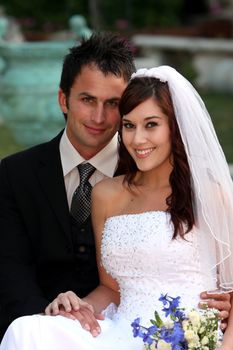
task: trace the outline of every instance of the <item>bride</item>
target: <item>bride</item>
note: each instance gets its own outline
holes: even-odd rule
[[[150,69],[139,69],[133,76],[121,99],[119,108],[122,118],[122,126],[119,134],[120,138],[118,176],[101,182],[95,186],[92,192],[92,211],[95,234],[100,283],[99,287],[82,300],[72,292],[61,293],[47,308],[46,314],[22,317],[14,321],[7,330],[0,347],[1,350],[28,350],[47,349],[62,350],[66,348],[70,350],[108,349],[115,350],[143,350],[142,340],[133,336],[131,324],[136,317],[140,317],[142,324],[147,325],[153,316],[155,308],[159,313],[162,308],[159,298],[161,293],[176,297],[181,296],[181,305],[187,309],[197,307],[201,290],[228,292],[233,292],[233,187],[227,164],[209,116],[200,97],[190,83],[174,69],[168,66],[161,66]],[[233,349],[233,316],[231,311],[228,324],[220,350]],[[76,312],[80,314],[78,323],[75,316]]]

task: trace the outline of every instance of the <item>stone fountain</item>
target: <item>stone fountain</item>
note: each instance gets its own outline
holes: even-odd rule
[[[0,18],[0,116],[6,126],[10,129],[15,140],[22,145],[29,146],[48,140],[63,128],[65,124],[63,116],[59,108],[57,100],[57,94],[64,54],[68,53],[69,48],[78,43],[78,38],[91,35],[91,31],[86,25],[85,19],[82,16],[76,15],[70,19],[70,27],[74,34],[72,38],[58,41],[10,42],[4,40],[4,35],[7,28],[7,22],[6,18]]]

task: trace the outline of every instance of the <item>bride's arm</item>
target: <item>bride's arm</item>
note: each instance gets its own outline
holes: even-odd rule
[[[96,253],[96,257],[99,274],[99,278],[100,282],[98,287],[86,297],[83,300],[93,305],[95,312],[99,313],[104,309],[111,303],[119,304],[119,287],[117,283],[106,271],[103,266],[101,262],[101,249],[102,235],[106,218],[111,215],[111,208],[112,203],[111,196],[111,190],[108,190],[111,185],[112,180],[108,180],[98,184],[93,188],[92,195],[92,221],[95,237]]]
[[[101,319],[105,318],[100,313],[111,303],[119,304],[119,294],[117,282],[106,272],[101,263],[101,249],[102,233],[104,228],[104,224],[109,214],[109,210],[113,202],[109,193],[108,188],[112,189],[112,185],[109,181],[104,181],[104,184],[100,183],[93,188],[92,193],[92,219],[96,245],[96,256],[100,282],[99,286],[84,298],[80,299],[74,292],[70,291],[58,295],[47,307],[45,311],[45,315],[57,315],[59,314],[69,318],[76,319],[81,323],[82,327],[91,332],[94,337],[100,333],[100,327],[96,319]]]

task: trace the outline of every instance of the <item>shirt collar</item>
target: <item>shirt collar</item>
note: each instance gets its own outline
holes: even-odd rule
[[[87,161],[95,167],[95,168],[106,176],[113,177],[116,167],[118,159],[117,144],[117,133],[108,144],[99,152],[95,156]],[[63,175],[65,176],[77,166],[81,163],[86,161],[77,151],[73,146],[68,138],[67,134],[65,129],[61,138],[60,143],[60,150],[61,160],[63,171]]]

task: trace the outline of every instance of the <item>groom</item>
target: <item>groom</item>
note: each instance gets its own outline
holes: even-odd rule
[[[87,186],[86,180],[82,180],[83,173],[92,186],[105,177],[113,177],[117,161],[117,132],[120,121],[118,102],[134,69],[133,55],[126,41],[114,35],[94,35],[79,46],[73,48],[64,60],[58,96],[60,107],[66,119],[66,128],[51,141],[3,159],[0,164],[0,330],[2,337],[10,322],[20,316],[44,312],[45,307],[60,293],[71,289],[82,298],[98,285],[98,274],[95,258],[95,249],[90,217],[81,221],[76,217],[80,213],[74,210],[82,200],[77,186],[82,183]],[[227,317],[230,306],[228,296],[215,296],[216,300],[210,305],[224,311],[221,316]],[[90,315],[85,309],[78,312],[72,311],[69,316],[82,320]],[[76,167],[88,161],[88,168]],[[84,215],[88,214],[88,205]]]

